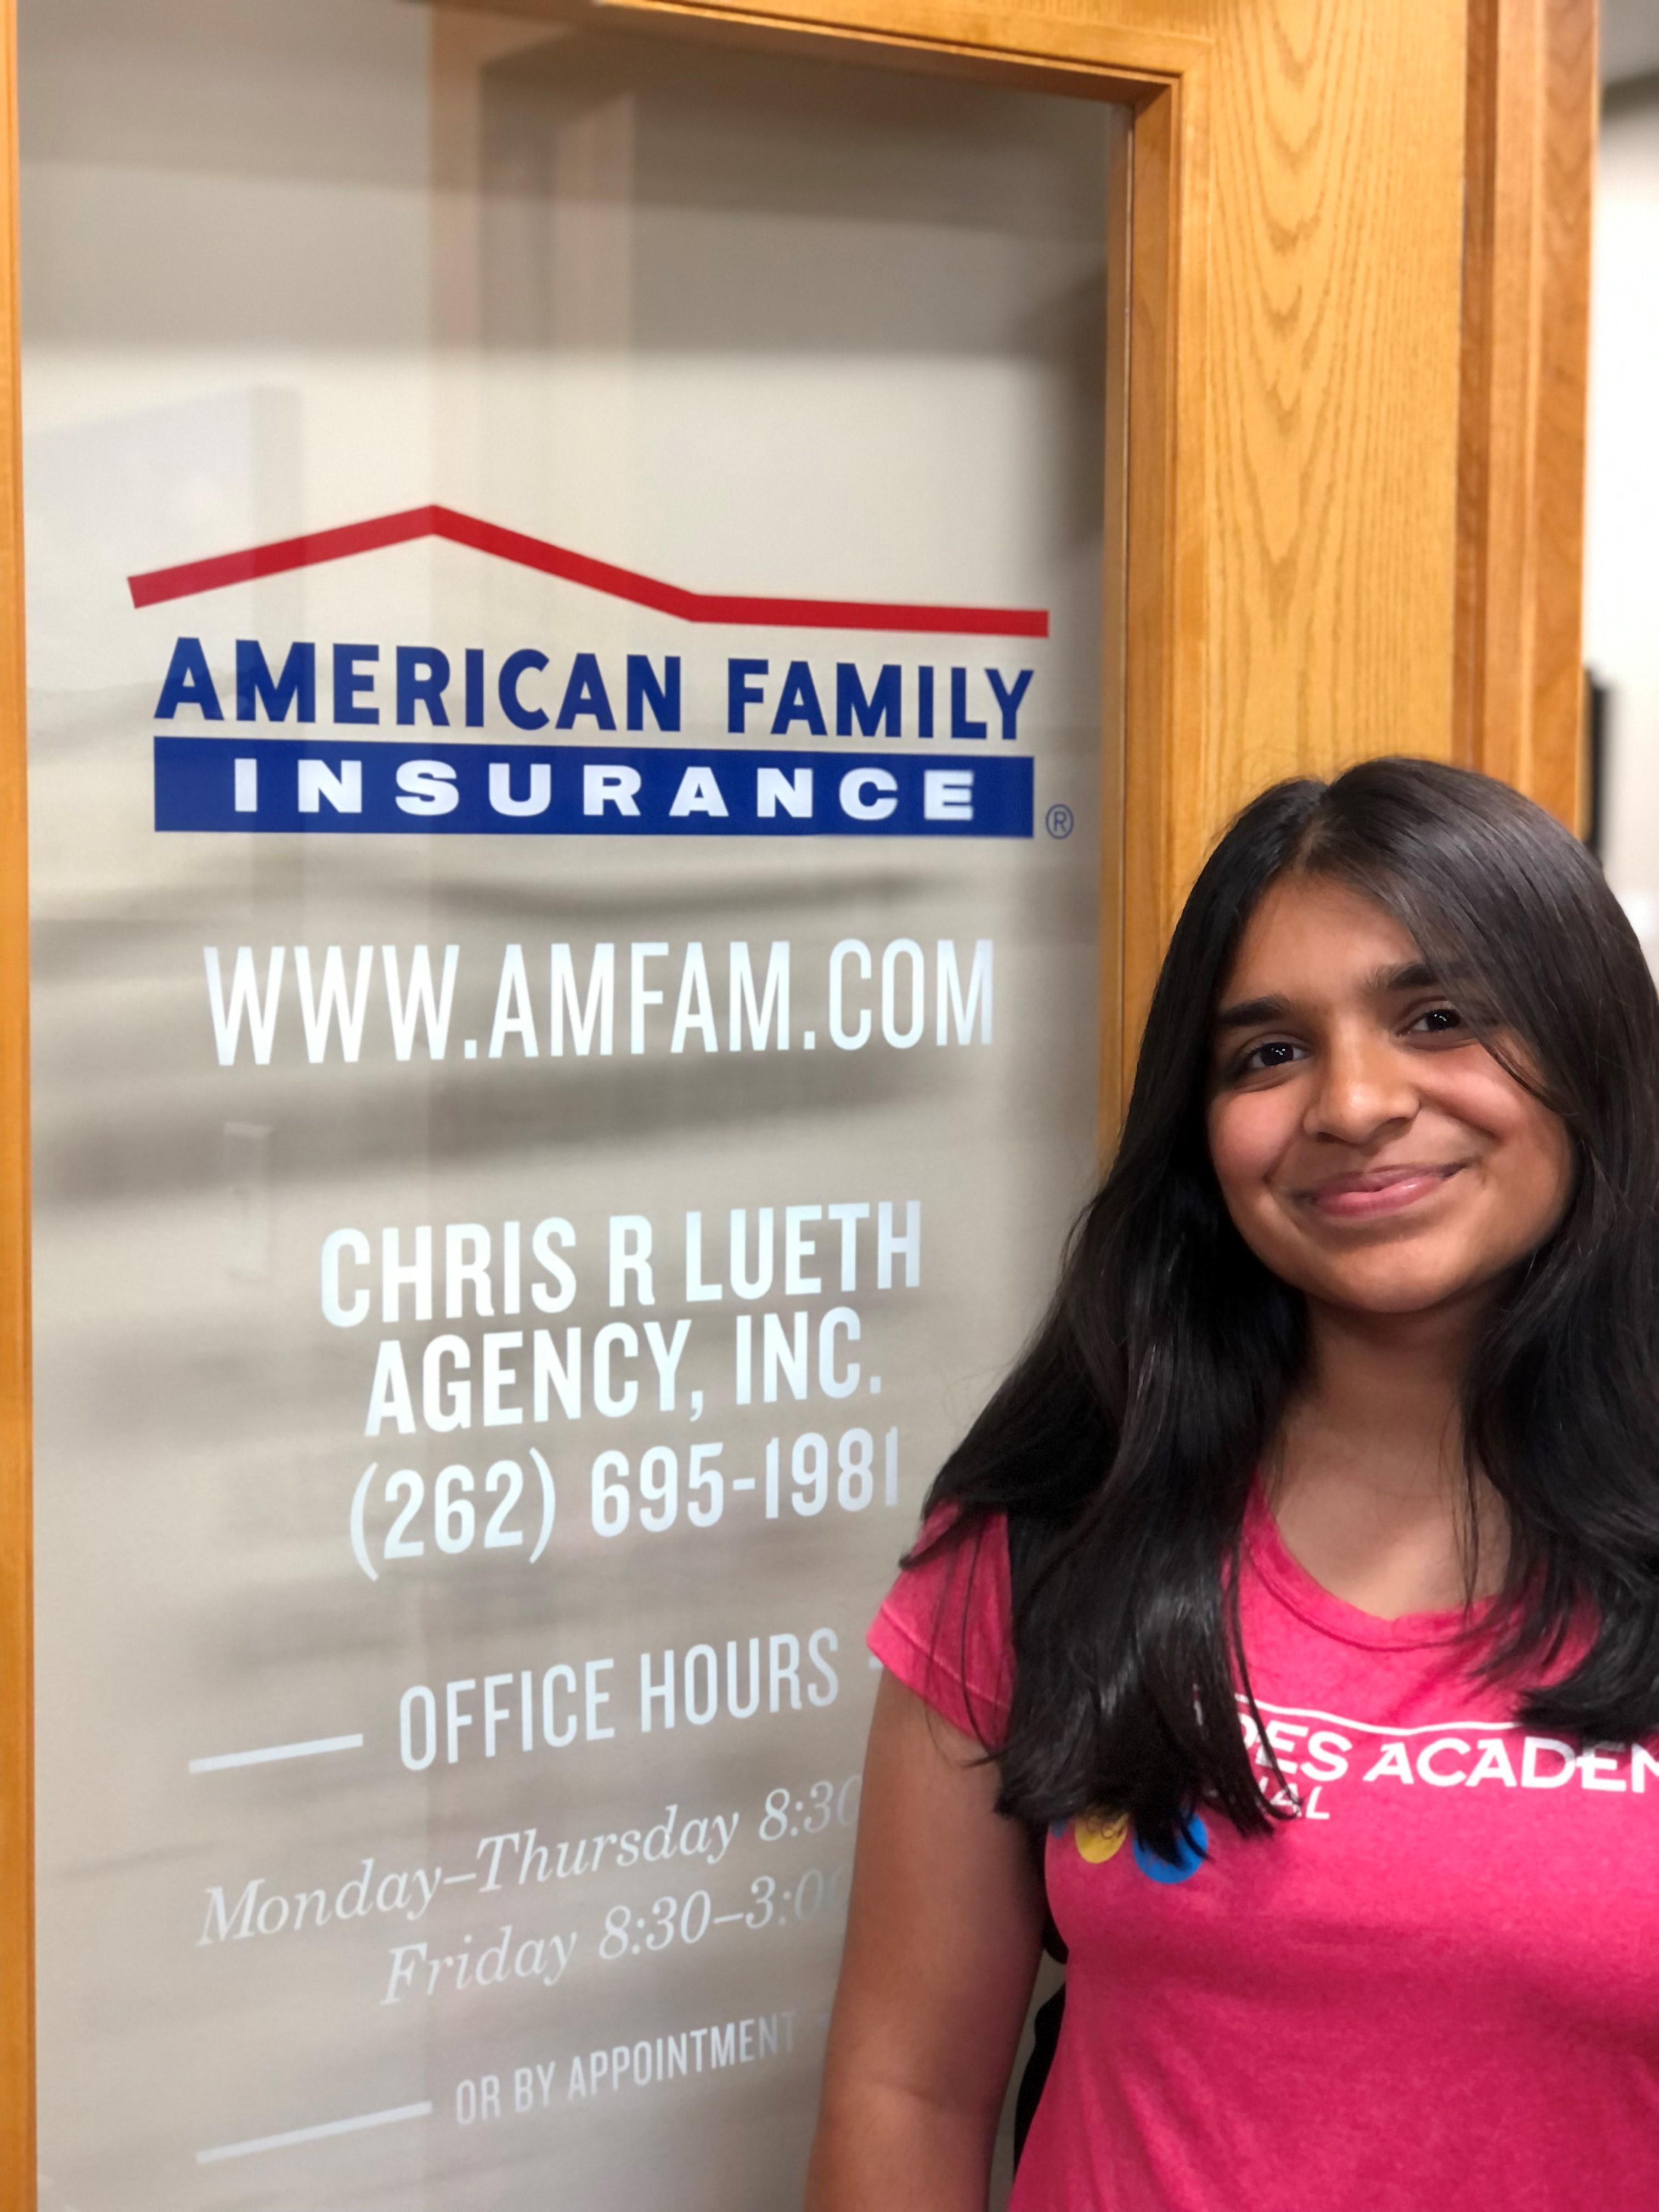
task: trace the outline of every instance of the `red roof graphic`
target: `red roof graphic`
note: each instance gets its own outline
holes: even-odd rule
[[[132,604],[140,608],[430,537],[467,546],[621,600],[696,623],[747,624],[985,636],[1047,637],[1049,620],[1045,611],[779,598],[708,593],[684,589],[433,503],[371,520],[130,576]]]

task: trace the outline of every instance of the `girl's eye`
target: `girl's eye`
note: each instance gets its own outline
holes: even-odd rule
[[[1447,1004],[1426,1009],[1408,1025],[1408,1034],[1443,1035],[1461,1030],[1465,1026],[1462,1017],[1455,1008]]]
[[[1275,1071],[1292,1064],[1304,1048],[1283,1040],[1266,1042],[1249,1049],[1237,1063],[1236,1073],[1240,1076]]]

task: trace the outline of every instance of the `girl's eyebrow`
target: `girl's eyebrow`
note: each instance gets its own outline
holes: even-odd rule
[[[1285,1019],[1291,1010],[1290,1002],[1278,994],[1266,994],[1219,1009],[1214,1018],[1213,1027],[1218,1033]],[[1440,976],[1425,963],[1419,960],[1375,970],[1364,980],[1366,994],[1379,997],[1403,991],[1440,988]]]
[[[1277,995],[1266,995],[1251,1000],[1237,1002],[1218,1012],[1213,1026],[1218,1031],[1255,1026],[1260,1024],[1270,1024],[1285,1017],[1288,1012],[1288,1002]]]
[[[1443,979],[1439,972],[1421,959],[1375,972],[1367,980],[1367,988],[1379,996],[1393,992],[1421,989],[1436,989],[1443,988]]]

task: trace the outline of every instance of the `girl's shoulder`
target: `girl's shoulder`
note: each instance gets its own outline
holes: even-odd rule
[[[952,1726],[989,1748],[1000,1747],[1006,1731],[1012,1687],[1012,1597],[1008,1526],[1006,1516],[992,1512],[960,1528],[949,1508],[929,1516],[920,1533],[911,1564],[902,1568],[869,1631],[868,1647],[887,1668]]]

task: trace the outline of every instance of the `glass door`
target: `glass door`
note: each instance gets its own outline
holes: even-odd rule
[[[24,0],[20,28],[33,957],[40,2203],[62,2210],[780,2211],[799,2191],[845,1902],[873,1674],[861,1639],[937,1466],[1033,1322],[1094,1164],[1112,702],[1103,695],[1109,177],[1121,110],[969,78],[361,0]]]

